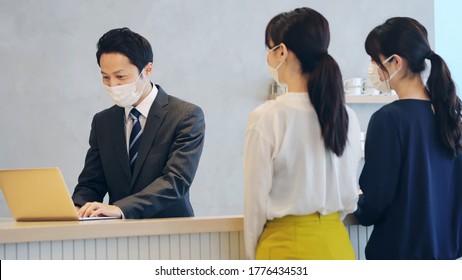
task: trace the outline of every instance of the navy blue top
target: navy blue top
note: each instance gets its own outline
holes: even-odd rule
[[[439,136],[436,119],[430,101],[405,99],[396,101],[383,107],[372,115],[368,128],[365,149],[365,163],[359,182],[363,193],[360,197],[357,210],[354,214],[361,225],[375,225],[365,251],[366,259],[455,259],[462,256],[462,156],[455,158],[448,152]]]

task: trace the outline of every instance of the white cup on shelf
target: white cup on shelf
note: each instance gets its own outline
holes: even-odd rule
[[[361,78],[347,78],[349,79],[345,79],[343,85],[344,85],[345,95],[361,95],[363,92],[364,80]]]
[[[379,95],[380,93],[380,91],[373,87],[370,81],[371,80],[365,80],[364,83],[363,94],[368,95]]]

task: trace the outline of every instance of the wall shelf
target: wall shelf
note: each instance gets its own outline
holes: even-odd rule
[[[350,103],[365,104],[363,103],[372,104],[384,104],[392,102],[399,99],[397,95],[346,95],[345,98],[346,99],[346,103]]]

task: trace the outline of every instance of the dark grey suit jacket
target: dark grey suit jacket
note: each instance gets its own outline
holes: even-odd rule
[[[96,114],[93,118],[89,141],[90,147],[87,153],[84,167],[80,175],[72,197],[75,205],[82,206],[87,202],[102,201],[105,195],[109,193],[109,204],[113,204],[121,208],[126,218],[188,217],[195,215],[189,200],[189,189],[198,166],[203,147],[205,127],[203,111],[197,106],[166,94],[160,86],[156,85],[158,92],[157,96],[150,109],[143,132],[133,175],[130,170],[125,133],[124,114],[124,108],[114,106]]]

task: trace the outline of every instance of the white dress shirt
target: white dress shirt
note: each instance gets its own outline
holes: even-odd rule
[[[347,107],[349,119],[348,138],[346,147],[341,157],[337,156],[325,147],[316,113],[307,93],[287,93],[274,100],[268,101],[257,108],[249,115],[244,154],[245,207],[244,216],[244,230],[246,253],[248,258],[255,259],[256,245],[267,221],[289,215],[306,215],[318,212],[323,215],[339,212],[342,219],[349,213],[355,211],[357,204],[359,187],[357,181],[358,167],[361,155],[360,150],[360,127],[357,117],[353,111]]]
[[[140,113],[139,119],[142,131],[144,130],[145,124],[151,107],[157,95],[158,91],[157,87],[153,83],[151,92],[146,96],[144,100],[137,105],[136,108]],[[125,108],[125,132],[127,148],[127,154],[129,151],[130,136],[133,126],[133,119],[129,115],[130,111],[135,107],[130,106]]]

